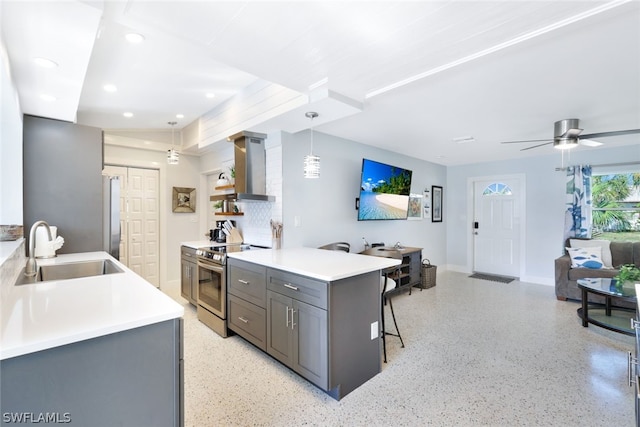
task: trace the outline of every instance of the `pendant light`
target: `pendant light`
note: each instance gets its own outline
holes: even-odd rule
[[[311,125],[310,130],[311,135],[310,154],[304,157],[304,178],[319,178],[320,172],[320,157],[313,154],[313,125]],[[308,112],[304,115],[310,119],[312,124],[314,118],[318,117],[318,112]]]
[[[170,122],[167,123],[172,126],[172,145],[171,149],[167,151],[167,163],[171,165],[177,165],[179,162],[179,154],[174,148],[174,126],[178,123],[174,121]]]

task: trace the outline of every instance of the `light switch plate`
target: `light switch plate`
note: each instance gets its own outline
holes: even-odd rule
[[[371,324],[371,340],[377,339],[379,336],[379,334],[378,321],[376,321]]]

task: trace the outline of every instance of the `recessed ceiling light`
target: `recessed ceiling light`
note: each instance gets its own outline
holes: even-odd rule
[[[41,93],[40,98],[45,101],[50,102],[56,101],[56,97],[55,97],[51,95],[46,94],[42,94]]]
[[[184,118],[184,115],[182,114],[176,114],[176,118],[180,119]]]
[[[133,117],[133,113],[129,112],[125,112],[124,114],[123,112],[123,116],[127,118],[129,118]]]
[[[215,97],[215,94],[210,92],[211,93],[206,93],[206,95],[205,96],[210,99]]]
[[[57,63],[49,59],[40,57],[37,57],[32,60],[37,64],[35,65],[37,65],[44,68],[54,68],[59,67]]]
[[[117,87],[115,85],[111,84],[107,84],[103,86],[104,91],[109,92],[115,92],[117,91]]]
[[[125,36],[128,42],[135,44],[140,43],[145,40],[144,36],[138,33],[129,33]]]

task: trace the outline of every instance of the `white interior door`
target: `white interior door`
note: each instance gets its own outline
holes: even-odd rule
[[[514,277],[520,277],[520,245],[521,209],[520,204],[521,196],[520,181],[516,178],[488,180],[479,180],[474,182],[474,225],[473,229],[474,249],[474,271]]]
[[[122,176],[121,181],[121,222],[122,226],[121,249],[121,261],[136,273],[154,285],[159,286],[159,170],[127,167],[106,166],[105,170],[108,174]]]

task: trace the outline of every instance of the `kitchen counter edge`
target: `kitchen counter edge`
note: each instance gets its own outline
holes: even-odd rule
[[[273,249],[265,249],[250,251],[229,253],[228,257],[269,267],[329,282],[384,269],[401,264],[399,259],[379,257],[304,247],[297,248]]]
[[[183,317],[185,308],[104,251],[61,255],[55,258],[37,260],[41,265],[109,259],[113,260],[125,272],[113,274],[66,280],[42,282],[26,285],[3,284],[3,297],[1,302],[0,347],[0,361],[43,350]]]

